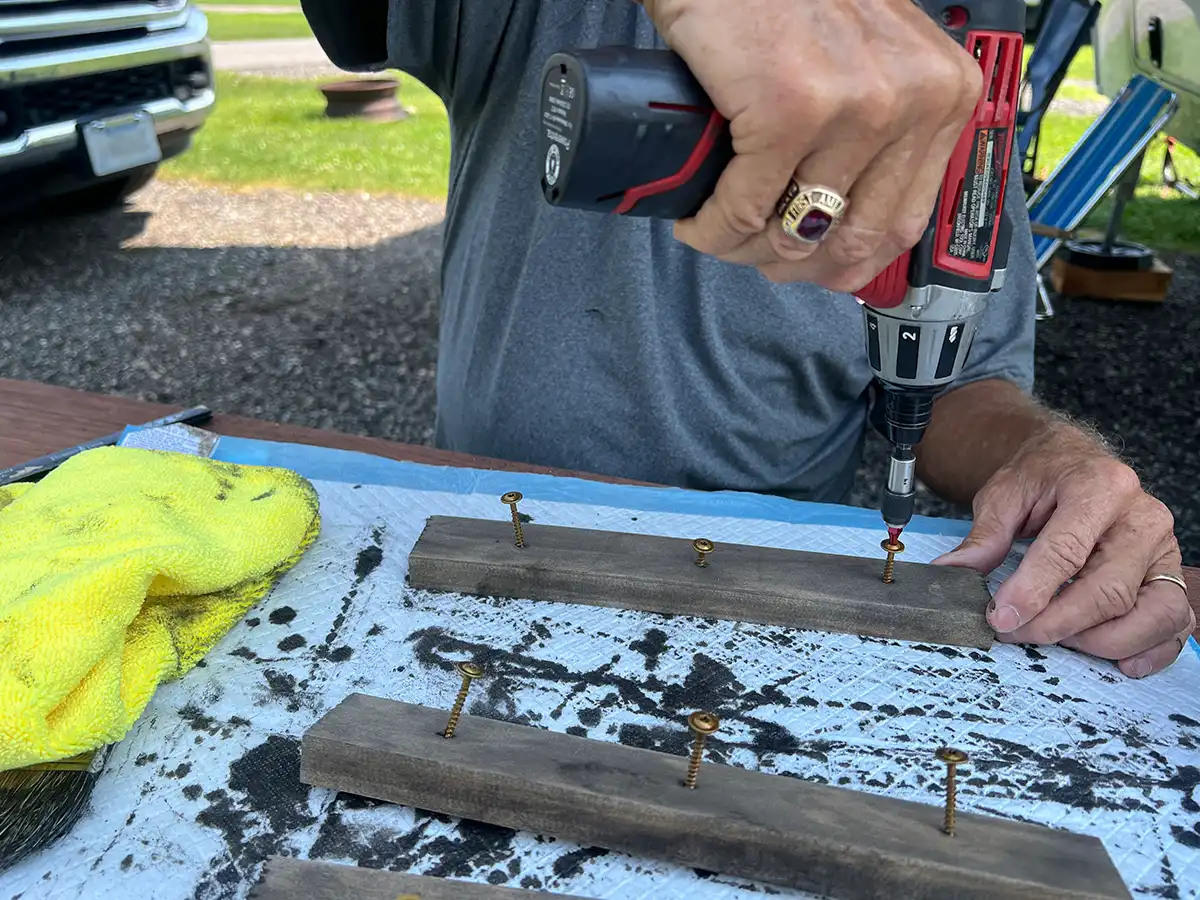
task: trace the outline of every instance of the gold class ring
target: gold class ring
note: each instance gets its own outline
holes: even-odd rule
[[[790,237],[805,243],[816,243],[823,239],[829,231],[839,223],[844,215],[848,204],[846,200],[830,188],[819,185],[800,185],[793,178],[777,204],[776,211],[781,220],[781,227]]]

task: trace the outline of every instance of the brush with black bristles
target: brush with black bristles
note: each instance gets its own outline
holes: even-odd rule
[[[0,872],[62,838],[76,823],[87,808],[90,797],[108,754],[111,745],[105,745],[97,750],[60,760],[0,772]]]

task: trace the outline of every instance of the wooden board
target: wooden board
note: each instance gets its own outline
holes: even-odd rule
[[[897,561],[893,584],[882,583],[882,561],[849,556],[718,543],[704,568],[695,564],[696,555],[688,539],[531,524],[524,526],[526,547],[516,548],[511,521],[434,516],[428,520],[409,557],[408,581],[412,587],[477,595],[563,601],[915,641],[989,648],[995,636],[984,616],[990,597],[984,577],[970,570]]]
[[[1097,838],[991,817],[960,813],[954,838],[942,833],[942,808],[718,764],[703,764],[695,791],[682,787],[686,758],[468,715],[462,717],[453,739],[442,738],[447,712],[354,693],[323,717],[302,738],[300,778],[304,783],[623,852],[851,900],[902,898],[907,900],[1128,899],[1130,894]]]
[[[1151,269],[1143,271],[1112,271],[1092,269],[1070,263],[1055,256],[1051,269],[1051,282],[1056,292],[1064,296],[1073,296],[1106,299],[1151,302],[1164,302],[1171,283],[1173,272],[1165,263],[1156,258]]]
[[[333,863],[294,859],[289,857],[273,856],[267,859],[261,879],[250,891],[249,900],[582,900],[567,895],[519,889]]]

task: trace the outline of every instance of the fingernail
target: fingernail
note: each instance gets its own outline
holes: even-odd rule
[[[996,604],[993,598],[989,603],[987,607],[987,613],[989,616],[993,614],[996,608]]]
[[[1011,606],[1005,606],[995,607],[995,602],[993,601],[992,606],[994,607],[991,612],[990,621],[994,628],[1001,632],[1007,632],[1015,630],[1020,624],[1020,619],[1017,610]]]
[[[1140,658],[1133,662],[1130,669],[1131,673],[1134,678],[1142,678],[1150,674],[1152,667],[1150,661],[1144,658]]]

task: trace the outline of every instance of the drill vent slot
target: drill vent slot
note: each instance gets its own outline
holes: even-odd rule
[[[1020,85],[1023,39],[1017,35],[982,33],[974,36],[972,54],[979,62],[987,90],[981,98],[976,111],[975,120],[977,127],[1007,127],[1013,120],[1012,110],[1016,101]]]

